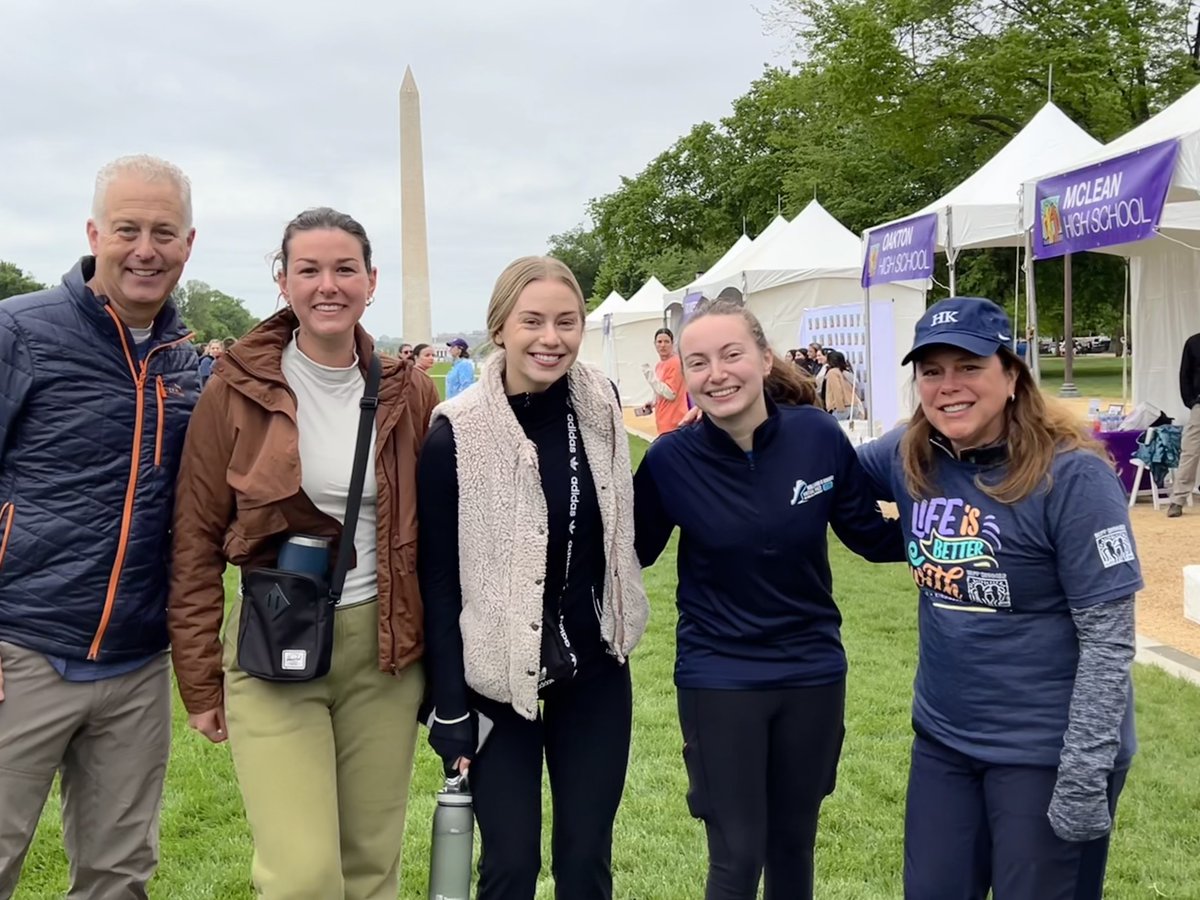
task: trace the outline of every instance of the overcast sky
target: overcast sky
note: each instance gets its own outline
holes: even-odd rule
[[[274,310],[277,296],[266,261],[289,218],[306,207],[331,204],[363,221],[374,243],[380,275],[378,297],[365,322],[377,334],[401,335],[398,92],[406,65],[412,66],[421,95],[434,332],[481,329],[493,280],[512,257],[546,250],[546,237],[582,222],[588,199],[611,191],[699,121],[720,119],[766,65],[783,61],[783,38],[767,34],[759,11],[767,0],[606,0],[602,3],[526,0],[412,3],[407,0],[54,0],[1,0],[0,24],[5,46],[0,93],[0,256],[52,283],[87,249],[84,230],[95,172],[107,160],[126,153],[151,152],[179,164],[192,179],[197,239],[185,274],[243,299],[258,316]]]

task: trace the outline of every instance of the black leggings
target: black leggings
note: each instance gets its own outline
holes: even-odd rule
[[[722,690],[678,689],[678,701],[689,787],[687,800],[692,815],[705,822],[709,853],[706,900],[754,900],[765,867],[765,900],[811,900],[813,893],[813,852],[821,802],[834,788],[844,732],[845,680],[831,684],[808,688],[768,690]]]
[[[509,706],[472,694],[472,704],[496,723],[490,737],[470,769],[470,781],[481,840],[478,900],[533,900],[541,864],[542,769],[543,751],[549,776],[553,810],[552,861],[556,897],[565,900],[609,900],[612,896],[611,852],[613,824],[623,792],[631,739],[632,695],[629,668],[607,660],[601,671],[585,680],[554,685],[546,692],[541,716],[534,722],[522,718]]]

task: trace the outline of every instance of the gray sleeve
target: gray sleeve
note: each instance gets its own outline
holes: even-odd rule
[[[1078,636],[1080,652],[1060,767],[1078,767],[1108,774],[1111,770],[1118,750],[1121,725],[1126,711],[1129,681],[1135,650],[1134,600],[1132,596],[1071,611]]]
[[[1107,832],[1106,784],[1119,749],[1120,733],[1127,706],[1128,687],[1135,650],[1134,599],[1131,596],[1071,611],[1080,646],[1075,682],[1050,816],[1059,836],[1069,840],[1087,840]]]

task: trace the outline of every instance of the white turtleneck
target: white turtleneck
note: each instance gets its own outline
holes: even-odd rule
[[[344,368],[327,367],[312,360],[301,351],[295,338],[284,347],[281,363],[283,374],[296,396],[302,488],[318,509],[343,523],[345,514],[360,413],[359,402],[363,394],[365,382],[356,354],[354,365]],[[375,474],[375,438],[373,430],[355,539],[357,566],[348,572],[339,608],[369,601],[377,596],[377,561],[376,528],[377,484]]]

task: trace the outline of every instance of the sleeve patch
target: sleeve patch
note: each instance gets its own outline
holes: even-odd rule
[[[1104,567],[1109,568],[1125,563],[1135,562],[1134,550],[1125,525],[1120,525],[1105,529],[1094,534],[1096,548]]]

